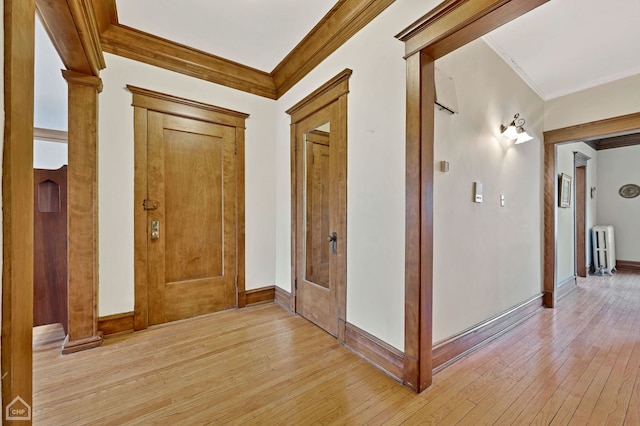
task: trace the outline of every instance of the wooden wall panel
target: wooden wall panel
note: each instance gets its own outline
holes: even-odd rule
[[[57,170],[50,170],[38,169],[34,170],[34,287],[33,326],[60,323],[67,332],[67,309],[68,305],[67,282],[67,165]]]

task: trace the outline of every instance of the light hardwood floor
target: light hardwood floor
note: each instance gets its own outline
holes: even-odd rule
[[[563,425],[640,424],[640,276],[621,271],[614,277],[591,277],[580,281],[578,288],[560,301],[558,309],[543,309],[521,325],[434,376],[434,385],[420,395],[412,393],[336,343],[333,338],[308,322],[272,304],[224,312],[165,325],[134,334],[106,339],[103,347],[65,356],[59,355],[59,340],[34,344],[34,423],[51,425],[88,424],[281,424],[292,425],[315,424],[434,424]]]

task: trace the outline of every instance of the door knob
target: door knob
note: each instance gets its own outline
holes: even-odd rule
[[[333,254],[336,254],[337,252],[337,232],[332,232],[332,234],[331,235],[327,237],[327,242],[331,242],[332,244],[332,250]]]

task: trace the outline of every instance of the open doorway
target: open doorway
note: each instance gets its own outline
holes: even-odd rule
[[[67,257],[67,203],[66,190],[68,157],[67,146],[67,84],[64,80],[60,71],[64,66],[45,30],[37,14],[35,24],[34,91],[34,125],[33,158],[34,180],[34,287],[33,326],[57,325],[57,335],[60,339],[64,338],[68,330]]]

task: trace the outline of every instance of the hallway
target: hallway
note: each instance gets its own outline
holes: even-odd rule
[[[577,289],[561,299],[556,310],[542,309],[524,323],[434,376],[434,385],[420,395],[413,394],[336,343],[333,338],[305,320],[271,304],[223,312],[155,327],[143,332],[105,339],[104,347],[60,357],[58,340],[34,344],[34,423],[50,425],[73,424],[449,424],[545,424],[640,424],[640,275],[620,271],[613,277],[589,277],[580,281]]]

